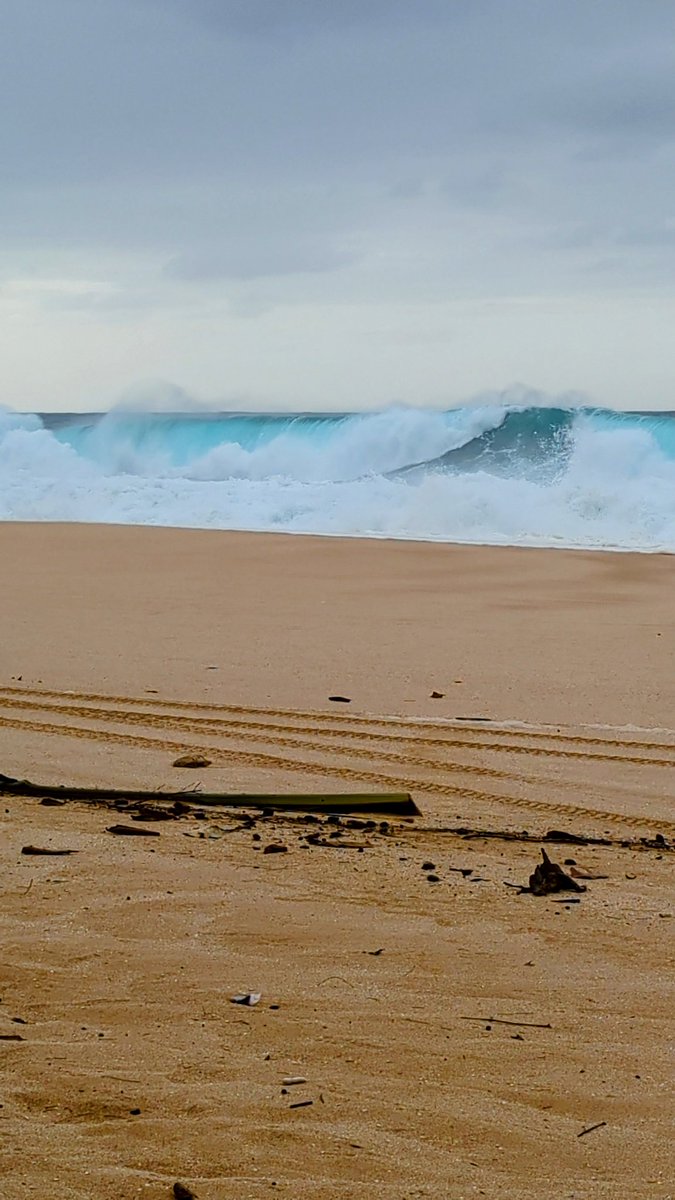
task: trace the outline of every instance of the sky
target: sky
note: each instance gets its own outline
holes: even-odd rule
[[[176,396],[225,408],[342,410],[404,404],[450,406],[521,383],[553,397],[572,393],[613,408],[675,409],[675,11],[669,0],[201,0],[0,0],[0,405],[32,411],[101,409],[129,396]]]

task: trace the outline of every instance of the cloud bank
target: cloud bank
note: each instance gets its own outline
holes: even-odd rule
[[[474,0],[469,4],[432,0],[345,0],[332,6],[289,0],[1,0],[0,143],[0,314],[5,332],[0,401],[26,408],[101,407],[143,376],[161,376],[224,404],[235,395],[267,407],[360,407],[396,401],[442,404],[520,379],[552,391],[580,388],[602,403],[633,407],[673,407],[675,217],[675,12],[657,0],[578,2]]]

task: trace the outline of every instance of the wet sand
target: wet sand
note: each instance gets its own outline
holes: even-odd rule
[[[3,579],[0,591],[0,773],[52,782],[220,790],[408,790],[421,810],[415,820],[392,819],[389,830],[348,828],[330,846],[306,842],[315,826],[282,815],[248,824],[226,811],[154,823],[159,838],[115,838],[106,809],[1,796],[3,893],[0,977],[0,1168],[5,1196],[160,1200],[181,1179],[204,1200],[271,1196],[400,1200],[410,1197],[672,1197],[673,854],[653,840],[675,838],[671,777],[675,760],[673,558],[100,527],[0,525]],[[540,856],[540,842],[460,837],[459,826],[495,833],[563,831],[603,838],[609,845],[547,844],[551,856],[597,876],[575,903],[517,893]],[[213,765],[195,774],[171,767],[177,753],[205,753]],[[78,851],[67,858],[21,855],[27,844]],[[233,1005],[232,994],[262,992],[255,1008]],[[288,847],[286,854],[262,853],[275,840]]]

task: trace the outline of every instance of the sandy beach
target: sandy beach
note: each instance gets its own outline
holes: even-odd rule
[[[3,952],[0,964],[0,1175],[7,1200],[58,1195],[63,1200],[161,1200],[180,1180],[201,1199],[404,1200],[415,1198],[673,1198],[673,880],[675,731],[673,557],[97,526],[0,524],[0,774],[54,784],[229,791],[410,791],[420,816],[389,819],[387,826],[307,824],[302,817],[214,811],[153,823],[154,837],[114,837],[108,808],[0,794]],[[541,857],[541,845],[588,890],[542,898],[518,892]],[[182,772],[171,765],[183,753],[202,754],[211,766]],[[29,845],[76,852],[53,858],[20,853]],[[544,837],[551,830],[592,839],[583,846]],[[231,1003],[239,992],[262,993],[255,1008]]]

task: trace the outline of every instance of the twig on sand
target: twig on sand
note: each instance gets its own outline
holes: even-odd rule
[[[484,1023],[500,1024],[508,1026],[547,1029],[553,1029],[551,1023],[532,1023],[532,1022],[490,1017],[470,1016],[460,1016],[462,1020]]]
[[[606,1126],[608,1122],[602,1121],[584,1129],[579,1133],[577,1135],[578,1138],[584,1137],[586,1135],[598,1129]]]

